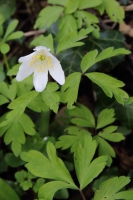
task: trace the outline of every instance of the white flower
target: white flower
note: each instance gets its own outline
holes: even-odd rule
[[[26,56],[20,58],[19,61],[20,62],[22,63],[17,74],[16,79],[17,81],[21,81],[26,78],[34,72],[34,74],[33,83],[36,90],[36,91],[41,92],[44,90],[48,81],[48,71],[55,81],[56,81],[61,85],[63,85],[65,82],[65,78],[64,73],[61,66],[59,61],[51,54],[47,48],[42,46],[39,46],[34,49],[35,52],[31,53],[30,55]]]

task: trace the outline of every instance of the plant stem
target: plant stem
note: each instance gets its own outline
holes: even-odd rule
[[[4,61],[8,72],[10,69],[9,65],[6,54],[3,54],[4,60]]]
[[[5,65],[8,72],[10,69],[10,68],[6,54],[3,54]],[[12,77],[10,75],[9,79],[10,77],[10,81],[12,81]]]
[[[80,193],[83,200],[87,200],[86,199],[82,191],[83,190],[79,190]]]

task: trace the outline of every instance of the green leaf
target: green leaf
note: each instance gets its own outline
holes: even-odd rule
[[[133,196],[133,191],[123,191],[121,192],[120,192],[116,194],[115,195],[115,199],[119,199],[132,200]]]
[[[106,164],[107,157],[106,156],[102,156],[98,158],[96,158],[93,162],[92,159],[95,153],[96,149],[96,143],[89,134],[88,137],[84,138],[84,142],[81,146],[81,143],[78,144],[75,149],[74,156],[74,160],[77,177],[80,184],[80,188],[81,190],[86,187],[89,183],[93,181],[93,179],[99,175],[102,171]]]
[[[10,50],[10,46],[6,43],[1,43],[0,46],[0,50],[2,54],[5,54],[9,52]]]
[[[122,133],[114,132],[115,130],[116,132],[117,126],[110,126],[104,129],[100,132],[99,133],[98,135],[103,138],[109,141],[116,142],[120,142],[120,141],[125,139],[125,138]]]
[[[0,13],[0,26],[4,23],[5,19],[3,15],[3,14]]]
[[[59,53],[58,56],[58,58],[60,61],[66,76],[67,76],[73,73],[74,72],[81,72],[80,65],[81,60],[83,56],[81,55],[84,55],[84,46],[81,46],[75,49],[76,50],[72,49],[69,49]],[[71,59],[71,63],[70,61]]]
[[[116,117],[119,121],[120,119],[120,121],[122,125],[132,129],[133,125],[133,103],[131,104],[127,105],[129,104],[127,104],[123,106],[119,104],[118,103],[115,107],[116,112],[117,110],[116,114]]]
[[[94,196],[94,200],[101,200],[105,199],[106,196],[106,200],[116,200],[116,199],[130,200],[131,195],[128,199],[128,195],[127,197],[122,196],[122,192],[123,193],[126,191],[120,192],[120,197],[119,199],[119,195],[118,191],[120,190],[130,182],[130,178],[128,177],[120,176],[122,177],[118,177],[110,178],[110,179],[106,181],[101,184],[99,190],[97,190]],[[129,194],[131,194],[130,192],[129,190]],[[132,193],[133,195],[133,192]]]
[[[62,86],[61,91],[61,100],[63,103],[67,103],[68,110],[69,109],[70,109],[74,108],[73,104],[76,102],[78,93],[78,90],[81,78],[81,73],[77,72],[70,74],[66,79],[65,84]]]
[[[1,0],[0,3],[0,12],[4,17],[5,20],[10,20],[11,19],[11,15],[13,15],[16,9],[16,0],[11,0],[13,1],[7,0]]]
[[[48,6],[41,10],[41,13],[40,11],[39,15],[35,23],[34,27],[35,29],[38,28],[43,28],[47,29],[49,27],[56,21],[57,21],[62,12],[64,8],[59,6]]]
[[[89,79],[101,87],[102,89],[108,97],[112,98],[113,94],[115,98],[119,103],[124,105],[124,103],[129,97],[127,93],[121,89],[119,88],[122,87],[125,85],[123,82],[116,79],[110,76],[103,73],[95,72],[91,72],[93,73],[89,73],[85,74]]]
[[[65,10],[65,14],[70,14],[76,11],[79,6],[79,4],[81,0],[72,0],[74,1],[68,0],[67,4],[65,5],[66,9]]]
[[[0,94],[0,105],[2,105],[8,103],[9,101],[6,97]]]
[[[7,146],[7,144],[12,143],[11,146],[13,153],[14,151],[15,156],[18,156],[20,154],[21,150],[21,145],[25,143],[25,136],[24,132],[29,135],[33,135],[35,134],[34,125],[29,116],[24,113],[20,115],[19,111],[20,110],[16,109],[7,114],[3,120],[1,124],[2,130],[2,131],[6,131],[6,133],[4,137],[4,142],[5,142]]]
[[[115,121],[114,114],[115,116],[115,112],[113,108],[109,109],[105,109],[101,111],[98,117],[97,128],[98,129],[110,124],[114,122]]]
[[[83,74],[86,71],[92,66],[98,62],[111,57],[116,56],[120,54],[128,54],[131,52],[123,48],[115,49],[115,51],[113,47],[110,47],[104,50],[98,55],[98,51],[96,50],[91,51],[85,55],[83,59],[82,58],[81,67]]]
[[[25,133],[29,135],[35,135],[35,133],[34,124],[29,116],[24,113],[23,114],[19,116],[18,121],[21,125]]]
[[[16,95],[16,85],[14,83],[11,85],[9,85],[9,88],[5,82],[0,82],[0,93],[4,95],[4,96],[12,101],[13,101]]]
[[[20,66],[20,64],[18,64],[14,65],[7,73],[7,76],[12,76],[17,74]]]
[[[8,153],[4,156],[6,157],[4,158],[8,166],[15,168],[20,166],[24,164],[24,161],[21,160],[20,157],[15,157],[13,153]]]
[[[97,136],[95,138],[99,146],[99,150],[98,148],[99,152],[99,156],[107,155],[108,156],[107,165],[108,166],[110,166],[112,162],[112,158],[110,157],[115,157],[115,151],[114,150],[109,143],[105,142],[107,141],[102,138]]]
[[[115,49],[119,49],[119,48],[124,50],[124,47],[126,50],[125,42],[125,38],[122,33],[114,30],[108,30],[100,32],[100,37],[98,39],[95,37],[90,36],[88,40],[86,42],[86,47],[85,51],[87,51],[87,52],[92,50],[97,49],[99,53],[102,52],[109,47],[114,47]],[[123,61],[124,61],[125,56],[121,54],[119,55],[116,56],[118,57],[110,57],[102,61],[97,63],[92,67],[89,70],[93,71],[97,69],[98,70],[106,72],[113,69],[116,66]],[[107,55],[105,54],[104,54],[105,56]]]
[[[58,4],[64,6],[65,6],[68,1],[69,0],[60,0],[62,1],[58,0],[48,0],[48,3],[51,4]]]
[[[93,14],[87,11],[88,12],[84,11],[76,11],[74,14],[75,19],[77,19],[78,28],[81,28],[83,23],[85,23],[86,27],[90,28],[91,27],[96,28],[94,27],[95,23],[98,23],[99,21],[99,19]]]
[[[22,160],[23,160],[29,163],[25,165],[26,167],[33,175],[44,178],[53,179],[60,181],[62,181],[68,184],[69,184],[70,187],[74,189],[77,189],[77,187],[74,183],[70,175],[63,162],[56,154],[56,150],[54,146],[51,142],[48,142],[47,146],[47,150],[48,158],[38,151],[32,150],[27,153],[28,152],[23,152],[21,155]]]
[[[30,46],[44,46],[48,48],[49,50],[50,48],[50,51],[54,54],[53,39],[53,38],[52,34],[49,34],[49,35],[45,37],[44,35],[41,35],[37,37],[31,41]]]
[[[96,1],[91,0],[87,1],[89,0],[81,0],[79,5],[79,9],[92,8],[97,6],[102,3],[103,0],[94,0]]]
[[[23,32],[21,31],[17,31],[12,33],[6,38],[6,42],[10,40],[18,39],[22,37],[23,36]]]
[[[91,51],[84,56],[81,62],[81,69],[83,73],[87,71],[87,69],[88,69],[93,65],[94,65],[95,62],[96,64],[96,56],[98,55],[98,51],[96,49],[92,51]]]
[[[90,110],[83,105],[82,104],[78,104],[76,105],[78,106],[73,109],[68,111],[68,113],[72,116],[77,117],[79,118],[75,118],[71,119],[71,121],[72,123],[78,125],[76,126],[87,127],[95,127],[95,120]]]
[[[20,200],[18,196],[14,190],[3,180],[0,178],[0,189],[1,187],[0,192],[0,199],[3,200],[10,200],[8,199],[13,200]]]
[[[56,36],[56,41],[59,42],[68,34],[72,32],[77,31],[77,26],[76,21],[73,16],[74,15],[65,15],[63,16],[59,19],[58,26],[59,31],[57,35]]]
[[[33,191],[37,193],[38,191],[44,183],[45,181],[46,180],[42,178],[38,178],[35,184],[34,183]]]
[[[42,94],[40,92],[37,96],[28,103],[27,107],[32,110],[36,112],[42,113],[40,112],[42,111],[48,111],[49,109],[44,102],[42,98]]]
[[[49,82],[46,88],[42,93],[42,98],[47,106],[56,113],[57,113],[59,105],[60,99],[60,98],[57,92],[55,91],[57,91],[59,87],[56,83],[52,82],[50,84]]]
[[[67,130],[69,135],[63,135],[58,138],[60,140],[56,142],[56,148],[62,148],[62,150],[64,150],[70,148],[71,152],[74,152],[75,150],[76,145],[80,142],[81,144],[84,143],[85,138],[89,137],[90,134],[92,134],[88,131],[84,129],[74,126],[71,126],[66,129]]]
[[[10,24],[8,26],[5,33],[4,38],[4,42],[8,36],[15,30],[17,26],[19,21],[17,20],[12,20]]]
[[[112,0],[111,2],[107,0],[103,0],[101,5],[100,5],[95,9],[98,9],[101,15],[102,13],[103,15],[104,11],[105,9],[107,13],[112,21],[120,23],[122,23],[125,16],[124,10],[116,0]]]
[[[42,199],[53,200],[53,199],[55,192],[59,190],[60,189],[67,188],[71,188],[71,187],[68,183],[61,181],[51,181],[51,182],[44,184],[39,190],[38,196],[40,200],[42,197]]]
[[[19,112],[24,112],[24,111],[27,106],[29,102],[30,104],[30,100],[31,102],[33,98],[34,99],[38,94],[36,91],[32,91],[28,92],[22,95],[10,103],[8,106],[9,109],[18,109],[21,111]]]
[[[59,44],[58,44],[56,53],[58,54],[61,51],[74,47],[80,46],[84,44],[83,42],[78,42],[78,41],[87,37],[87,33],[88,35],[91,31],[92,33],[93,28],[91,26],[90,28],[84,29],[82,29],[78,32],[74,31],[70,33],[69,33],[60,40]]]

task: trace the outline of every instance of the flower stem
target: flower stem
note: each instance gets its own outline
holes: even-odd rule
[[[5,65],[8,72],[10,69],[10,68],[6,54],[3,54]],[[12,77],[10,75],[9,79],[10,77],[10,81],[12,81]]]
[[[83,190],[79,190],[81,196],[83,200],[87,200],[86,199],[82,191]]]
[[[9,65],[6,54],[3,54],[4,60],[4,61],[8,72],[10,69]]]

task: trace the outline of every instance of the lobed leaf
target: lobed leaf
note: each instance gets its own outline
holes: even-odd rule
[[[98,56],[98,51],[96,49],[87,53],[82,60],[81,64],[81,68],[83,73],[86,71],[92,66],[98,62],[103,60],[109,58],[122,54],[128,54],[131,52],[123,48],[119,48],[114,50],[114,48],[112,47],[111,47],[104,49]]]
[[[103,2],[103,0],[94,0],[96,1],[91,0],[87,1],[89,0],[81,0],[79,5],[79,9],[92,8],[97,6]]]
[[[94,141],[90,135],[87,136],[89,137],[84,138],[84,142],[82,145],[81,143],[77,144],[76,148],[75,149],[74,156],[74,160],[77,177],[80,184],[80,188],[81,190],[85,187],[96,177],[101,173],[106,164],[107,157],[105,156],[100,157],[91,162],[92,159],[96,150],[96,146],[97,146],[95,141]]]
[[[60,99],[59,95],[58,95],[57,91],[59,87],[56,83],[52,82],[54,83],[51,82],[50,84],[49,82],[46,88],[42,93],[42,98],[47,106],[56,113],[57,113],[59,105]]]
[[[56,150],[54,146],[51,142],[48,142],[47,146],[47,150],[48,158],[38,151],[32,150],[28,152],[23,152],[21,155],[22,160],[28,162],[25,166],[33,175],[45,178],[52,179],[59,181],[62,181],[68,184],[69,184],[70,187],[74,189],[77,189],[77,187],[74,183],[69,172],[66,168],[63,162],[56,154]]]
[[[58,19],[64,8],[59,6],[48,6],[46,7],[40,11],[39,15],[35,23],[34,27],[35,29],[38,28],[43,28],[47,29],[49,27]]]
[[[85,74],[89,79],[101,87],[102,89],[108,97],[112,98],[113,94],[114,96],[119,103],[124,105],[124,103],[129,97],[127,93],[121,89],[119,88],[122,87],[125,85],[123,82],[116,79],[110,76],[103,73],[97,72],[91,72],[93,73],[89,73]]]
[[[115,121],[114,114],[115,116],[115,111],[112,107],[111,109],[106,109],[102,110],[98,116],[97,127],[96,128],[98,129],[110,124],[114,122]]]
[[[116,142],[120,142],[120,141],[125,139],[125,138],[122,133],[114,132],[115,130],[116,132],[117,126],[110,126],[104,129],[100,132],[98,134],[99,136],[109,141]]]
[[[68,110],[69,109],[70,109],[74,108],[73,104],[76,102],[78,93],[78,90],[81,78],[81,74],[80,72],[76,72],[71,74],[66,78],[65,84],[62,86],[61,91],[61,100],[63,103],[67,103]]]
[[[55,193],[56,192],[60,189],[67,188],[71,188],[71,186],[69,184],[62,181],[51,181],[51,182],[44,184],[39,190],[38,196],[40,200],[42,197],[42,199],[53,200],[53,197]]]
[[[95,120],[93,116],[93,115],[90,110],[83,105],[81,104],[77,104],[77,105],[78,106],[73,109],[68,111],[68,113],[72,116],[77,117],[79,118],[75,118],[71,119],[71,121],[72,123],[78,125],[76,126],[85,127],[95,127]]]
[[[57,49],[56,53],[58,54],[60,52],[70,48],[80,46],[84,44],[83,42],[79,42],[79,40],[86,38],[88,33],[92,32],[93,28],[91,27],[90,27],[86,29],[81,29],[78,33],[75,31],[74,31],[70,33],[69,33],[62,38],[59,43],[57,47]]]
[[[129,177],[120,176],[122,177],[117,177],[111,178],[108,180],[104,182],[100,185],[99,190],[97,190],[94,196],[94,200],[102,200],[106,198],[106,200],[112,200],[121,199],[125,200],[131,200],[131,194],[133,194],[133,191],[126,191],[126,194],[125,191],[118,193],[119,191],[120,190],[130,182],[130,181]],[[128,195],[129,195],[129,199],[128,199]],[[127,196],[124,195],[127,194]]]
[[[56,148],[62,148],[62,150],[64,150],[70,148],[71,152],[74,152],[75,150],[76,145],[80,142],[81,144],[84,143],[85,138],[89,137],[91,133],[88,131],[84,129],[74,126],[70,126],[65,130],[67,130],[69,135],[63,135],[58,138],[60,140],[56,142]]]

